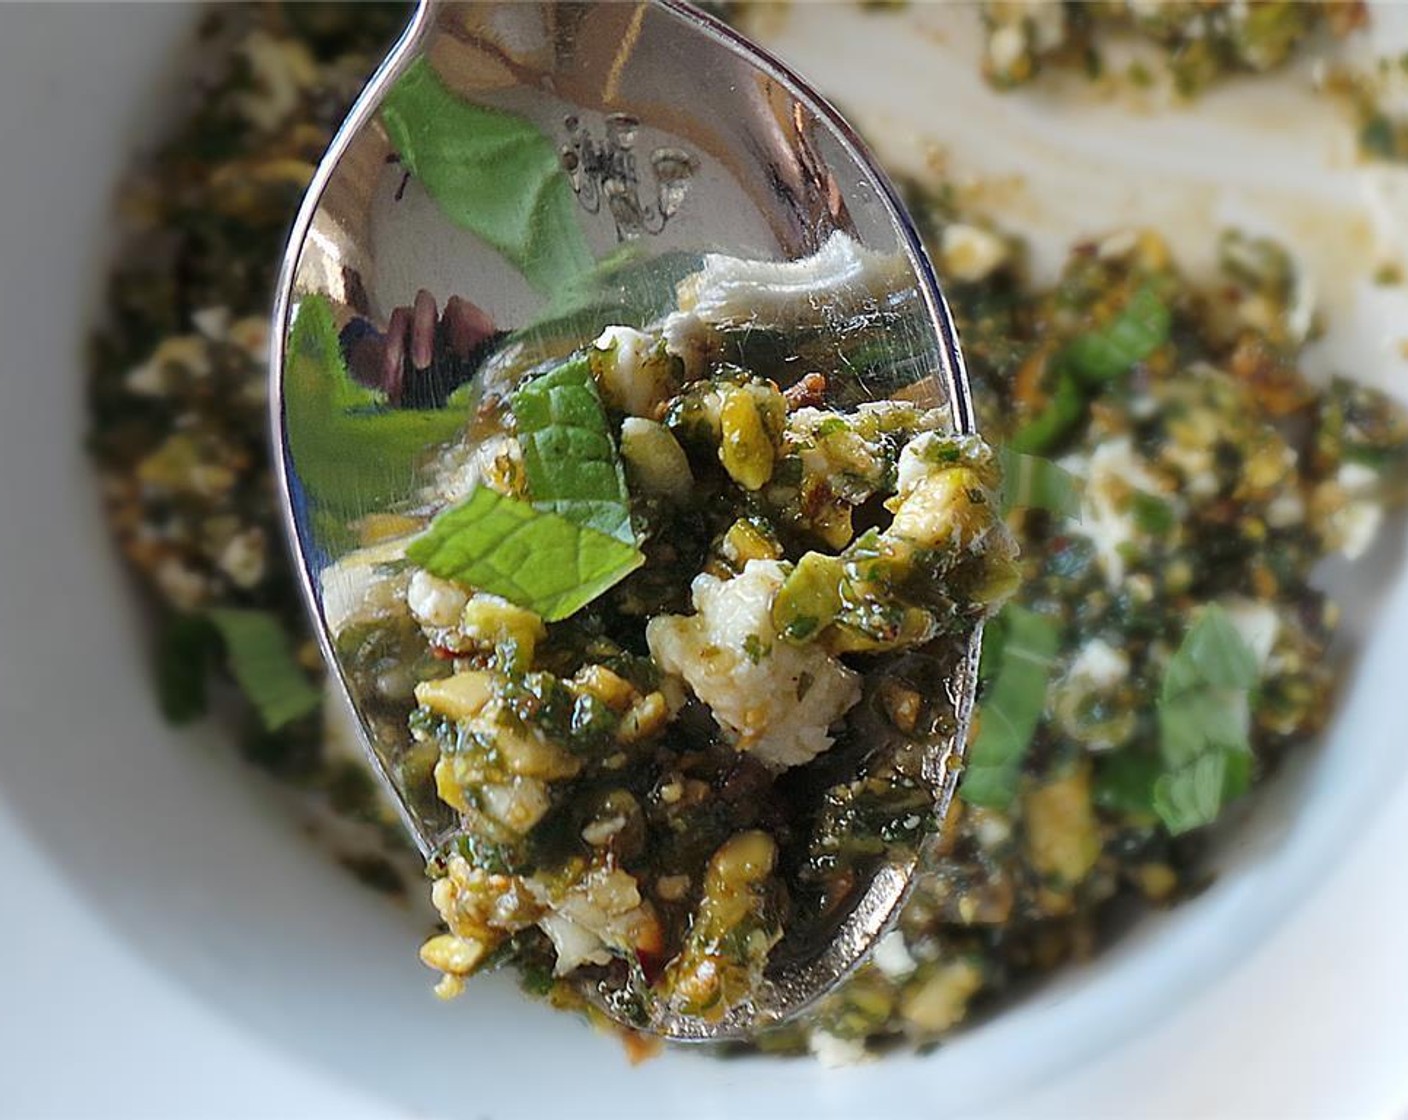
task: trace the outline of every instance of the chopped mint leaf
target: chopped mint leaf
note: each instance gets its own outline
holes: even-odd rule
[[[958,792],[966,802],[987,807],[1004,808],[1015,796],[1022,763],[1045,706],[1046,690],[1059,644],[1060,630],[1058,622],[1030,610],[1009,603],[998,616],[1001,654],[989,659],[991,682],[980,704],[978,733],[968,748],[967,763]]]
[[[288,635],[277,617],[269,611],[245,609],[215,609],[206,615],[222,639],[231,671],[241,689],[258,711],[266,729],[274,730],[316,709],[322,701],[322,694],[292,657]]]
[[[1058,357],[1059,366],[1071,371],[1082,384],[1094,386],[1124,374],[1138,362],[1147,358],[1168,340],[1171,326],[1171,312],[1149,283],[1137,290],[1123,309],[1103,328],[1080,335],[1067,344]]]
[[[1004,510],[1021,509],[1042,509],[1063,517],[1078,517],[1080,510],[1080,491],[1078,482],[1071,474],[1050,460],[1003,446],[998,450],[1003,473],[1002,501]]]
[[[1169,309],[1150,284],[1144,284],[1106,327],[1074,337],[1054,358],[1053,370],[1057,378],[1047,407],[1018,430],[1011,444],[1016,451],[1041,454],[1057,448],[1084,420],[1088,407],[1088,395],[1105,383],[1128,372],[1136,363],[1145,359],[1168,341],[1173,320]]]
[[[1154,808],[1170,832],[1176,835],[1210,823],[1216,818],[1222,804],[1226,772],[1226,756],[1218,751],[1203,755],[1182,769],[1161,775],[1155,782],[1153,794]]]
[[[1048,452],[1059,446],[1066,437],[1079,426],[1087,412],[1087,402],[1084,393],[1073,377],[1065,374],[1059,378],[1051,398],[1044,410],[1018,430],[1011,444],[1013,451],[1030,454],[1040,454]]]
[[[625,475],[587,356],[579,353],[551,371],[525,382],[510,398],[533,506],[634,545]]]
[[[417,178],[450,220],[474,233],[508,259],[537,290],[553,292],[593,267],[593,259],[577,219],[578,208],[562,166],[556,144],[535,123],[513,113],[471,104],[457,97],[439,78],[427,59],[417,60],[391,88],[382,106],[381,119],[404,168]]]
[[[1161,758],[1165,769],[1152,786],[1152,806],[1170,832],[1176,835],[1214,822],[1224,804],[1243,793],[1249,784],[1252,759],[1250,740],[1250,692],[1259,677],[1258,661],[1222,608],[1212,603],[1204,608],[1164,670],[1158,710]]]
[[[1197,621],[1185,636],[1178,650],[1168,663],[1161,686],[1161,699],[1166,701],[1205,685],[1244,691],[1253,688],[1260,674],[1255,652],[1249,648],[1224,610],[1216,604],[1210,604],[1201,611]]]
[[[412,542],[407,551],[408,558],[436,576],[499,595],[554,622],[566,618],[609,589],[644,562],[644,556],[633,545],[481,486],[463,503],[439,515],[424,535]]]

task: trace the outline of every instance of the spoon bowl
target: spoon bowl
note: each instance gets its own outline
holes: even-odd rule
[[[425,3],[360,97],[323,159],[293,228],[283,264],[271,335],[271,414],[279,481],[295,558],[327,663],[361,718],[366,749],[423,855],[435,859],[457,837],[458,816],[439,799],[407,729],[378,724],[348,671],[336,640],[337,564],[349,554],[357,530],[395,510],[425,513],[424,483],[410,458],[384,458],[381,441],[358,446],[359,424],[395,424],[399,443],[433,448],[449,396],[490,351],[503,377],[588,345],[606,324],[645,324],[672,309],[680,280],[719,259],[769,263],[777,275],[825,256],[840,238],[868,260],[884,262],[882,286],[839,267],[816,293],[799,292],[794,366],[823,360],[847,368],[866,395],[946,406],[953,432],[971,435],[975,423],[955,330],[933,272],[896,192],[843,119],[797,76],[726,26],[683,4],[659,0],[637,3]],[[675,1041],[738,1039],[799,1012],[848,976],[897,916],[924,855],[881,862],[821,937],[786,938],[775,948],[761,989],[721,1018],[709,1019],[653,1004],[644,1027]],[[350,407],[347,398],[309,392],[290,356],[289,337],[301,307],[315,297],[331,309],[353,377],[380,395],[375,411]],[[956,784],[973,696],[979,632],[948,659],[942,683],[952,717],[924,748],[924,773],[942,821]],[[592,987],[587,996],[615,1016],[623,993]],[[745,336],[751,326],[747,306],[730,313]]]

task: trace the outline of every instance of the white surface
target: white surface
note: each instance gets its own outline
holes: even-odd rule
[[[833,1072],[803,1062],[722,1064],[683,1055],[630,1070],[614,1045],[490,982],[450,1008],[434,1003],[412,951],[417,928],[326,865],[263,783],[234,764],[216,729],[175,736],[154,716],[126,588],[107,547],[77,436],[83,421],[78,346],[111,179],[151,97],[149,88],[182,13],[156,7],[0,7],[0,510],[0,1110],[3,1117],[411,1116],[937,1116],[1398,1117],[1408,1105],[1403,1019],[1408,1012],[1408,891],[1399,856],[1408,846],[1401,666],[1408,660],[1408,583],[1384,600],[1360,595],[1352,617],[1377,631],[1328,749],[1293,768],[1228,847],[1223,879],[1199,901],[1139,931],[1099,967],[1071,974],[1018,1009],[931,1056]],[[800,14],[782,40],[796,61],[817,71],[839,52],[888,59],[846,92],[860,119],[905,114],[901,87],[915,96],[907,127],[927,126],[940,93],[961,106],[976,95],[962,72],[925,62],[920,36],[858,24],[848,8]],[[1079,228],[1173,205],[1184,160],[1167,157],[1141,189],[1108,175],[1093,187],[1070,166],[1058,212],[1088,190]],[[1402,307],[1358,308],[1358,332],[1329,341],[1325,362],[1353,360],[1359,373],[1399,378],[1386,347]],[[1030,136],[1061,125],[1060,113],[1005,104],[990,140],[961,154],[999,164],[1035,149]],[[1240,187],[1206,185],[1193,218],[1255,205],[1265,183],[1249,172]],[[1335,176],[1308,175],[1331,217],[1360,205]],[[1307,253],[1328,252],[1336,227],[1330,220],[1305,224]],[[1184,134],[1194,123],[1178,118],[1148,145],[1156,153]],[[1273,128],[1258,135],[1288,160],[1299,144]],[[1041,219],[1013,203],[1014,219]]]

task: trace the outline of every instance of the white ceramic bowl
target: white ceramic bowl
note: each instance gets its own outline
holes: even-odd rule
[[[1218,883],[1194,903],[1146,923],[1094,966],[1073,970],[1020,1005],[933,1053],[838,1071],[766,1059],[727,1064],[682,1053],[631,1070],[614,1043],[518,997],[509,982],[488,980],[452,1007],[434,1001],[414,952],[416,922],[354,885],[305,840],[277,790],[236,763],[217,725],[175,734],[155,714],[130,590],[107,542],[83,451],[82,331],[98,303],[109,191],[131,150],[179,92],[160,78],[191,14],[176,7],[0,6],[0,729],[0,1116],[694,1116],[1401,1115],[1408,1096],[1403,1010],[1408,1004],[1408,956],[1400,947],[1408,893],[1399,855],[1408,845],[1405,663],[1408,659],[1408,582],[1399,577],[1400,525],[1362,568],[1344,578],[1352,631],[1369,636],[1326,748],[1291,765],[1220,850]],[[1405,291],[1362,283],[1367,224],[1404,218],[1389,175],[1372,181],[1350,160],[1347,127],[1288,81],[1215,94],[1195,112],[1157,113],[997,98],[982,89],[964,52],[973,13],[925,5],[897,16],[862,17],[853,7],[804,6],[772,31],[779,49],[826,84],[898,164],[932,158],[926,139],[949,144],[955,168],[991,175],[983,197],[1048,251],[1059,240],[1140,220],[1180,231],[1194,265],[1222,219],[1250,222],[1286,234],[1320,277],[1336,327],[1315,360],[1404,390]],[[1043,194],[1005,180],[1026,171]]]

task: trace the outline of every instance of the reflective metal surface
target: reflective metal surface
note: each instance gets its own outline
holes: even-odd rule
[[[272,330],[272,420],[291,537],[325,656],[363,719],[367,748],[423,853],[430,857],[456,835],[456,815],[435,797],[426,769],[408,764],[409,733],[368,720],[369,699],[352,688],[330,630],[337,566],[369,519],[399,514],[412,524],[435,512],[417,457],[383,455],[387,441],[359,440],[360,423],[391,423],[444,440],[442,416],[487,350],[501,376],[581,347],[609,323],[643,324],[671,309],[676,282],[710,252],[754,260],[791,261],[814,254],[838,231],[892,262],[890,291],[839,291],[805,309],[806,347],[848,367],[873,398],[899,395],[948,407],[955,431],[973,431],[972,411],[954,329],[933,274],[894,190],[841,119],[797,77],[729,29],[681,3],[436,3],[422,6],[334,140],[304,201],[285,259]],[[656,1010],[648,1028],[680,1040],[740,1037],[802,1009],[848,974],[899,912],[918,861],[909,860],[882,868],[823,945],[780,943],[759,997],[716,1022]],[[378,403],[307,390],[290,360],[288,333],[300,309],[315,297],[328,305],[353,376]],[[974,687],[977,639],[954,654],[946,683],[955,731],[932,742],[926,767],[941,820],[952,795]],[[419,156],[436,142],[426,122],[462,118],[467,142],[433,165]],[[592,995],[611,1008],[610,992]]]

